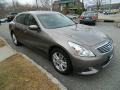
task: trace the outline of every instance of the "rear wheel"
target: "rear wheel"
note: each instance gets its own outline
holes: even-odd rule
[[[83,24],[82,21],[79,21],[79,24]]]
[[[93,25],[96,25],[96,22],[93,22]]]
[[[21,44],[17,39],[14,33],[12,31],[11,35],[13,43],[17,46],[20,46]]]
[[[72,65],[70,60],[69,57],[64,50],[57,48],[56,48],[52,50],[51,53],[51,59],[54,67],[59,73],[64,74],[70,74],[72,71]]]

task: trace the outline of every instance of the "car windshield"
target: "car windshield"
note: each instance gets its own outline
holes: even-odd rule
[[[48,29],[52,29],[64,27],[75,25],[75,23],[71,20],[65,16],[61,14],[57,13],[52,14],[54,13],[50,14],[41,14],[37,15],[38,18],[43,26]]]

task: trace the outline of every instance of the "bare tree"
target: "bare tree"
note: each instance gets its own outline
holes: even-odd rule
[[[111,0],[110,1],[109,11],[111,11]]]
[[[6,11],[5,10],[6,4],[7,4],[5,0],[1,0],[3,1],[0,0],[0,13],[0,17],[3,17],[4,16]]]
[[[82,11],[84,8],[84,0],[82,0]]]
[[[13,11],[15,11],[15,4],[14,0],[12,0],[13,6]]]
[[[53,10],[52,6],[53,8],[53,0],[50,0],[50,8],[51,12]]]
[[[98,13],[100,9],[101,5],[102,5],[104,0],[93,0],[96,6],[97,14],[97,19],[98,17]]]
[[[4,9],[5,7],[6,2],[7,1],[3,0],[1,1],[0,2],[0,9]]]
[[[38,10],[38,0],[36,0],[36,6]]]
[[[41,7],[45,8],[50,9],[50,0],[39,0],[41,5]]]

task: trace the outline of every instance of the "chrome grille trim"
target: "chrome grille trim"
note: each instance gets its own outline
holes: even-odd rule
[[[101,53],[106,53],[112,50],[112,42],[108,42],[108,43],[103,45],[96,49]]]

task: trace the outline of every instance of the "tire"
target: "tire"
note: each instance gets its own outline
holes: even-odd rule
[[[59,48],[56,48],[52,50],[50,54],[50,58],[55,69],[55,70],[64,75],[68,75],[68,74],[72,73],[72,65],[69,57],[67,53],[63,50]],[[61,64],[60,65],[60,63],[61,63]]]
[[[95,27],[96,23],[96,22],[94,22],[93,24]]]
[[[17,39],[14,33],[12,31],[11,35],[13,43],[17,46],[20,46],[21,44]]]
[[[82,24],[82,21],[79,21],[79,24]]]

